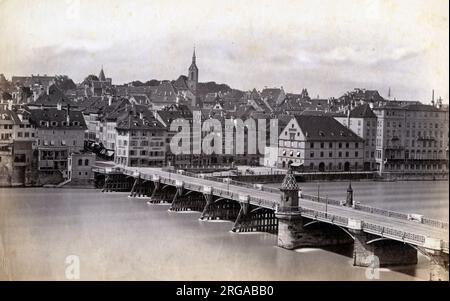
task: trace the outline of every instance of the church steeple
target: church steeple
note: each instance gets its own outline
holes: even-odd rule
[[[106,77],[104,73],[103,66],[102,64],[101,70],[99,74],[99,80],[102,81],[106,81]]]
[[[188,70],[188,80],[187,82],[189,90],[194,94],[194,98],[192,102],[192,106],[195,107],[197,102],[197,90],[199,74],[199,70],[196,64],[196,57],[195,46],[194,48],[192,58],[192,62]]]

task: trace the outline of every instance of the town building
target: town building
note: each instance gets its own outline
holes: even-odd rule
[[[0,167],[2,174],[0,181],[2,186],[17,186],[28,185],[32,183],[32,173],[34,159],[33,154],[33,150],[35,146],[35,131],[34,126],[30,124],[28,118],[29,114],[25,111],[14,108],[6,108],[2,107],[0,110],[0,147],[1,151],[0,160]]]
[[[81,112],[70,110],[70,105],[63,109],[60,105],[58,108],[47,108],[30,110],[30,122],[36,129],[38,163],[37,166],[42,182],[51,181],[49,182],[61,181],[67,178],[68,158],[71,153],[82,151],[84,147],[85,132],[87,128],[85,121]]]
[[[388,103],[386,105],[373,108],[377,118],[376,159],[377,170],[382,174],[387,172],[392,173],[413,174],[424,173],[448,173],[449,114],[448,109],[435,107],[430,105],[416,104],[399,105]]]
[[[288,123],[279,136],[278,163],[278,167],[283,168],[290,166],[298,170],[323,172],[328,171],[360,171],[363,169],[364,155],[364,141],[354,133],[330,116],[316,116],[305,115],[301,116],[294,116]]]
[[[336,120],[355,133],[364,140],[364,170],[368,171],[376,169],[375,157],[376,141],[377,121],[377,117],[372,110],[368,102],[358,106],[352,110],[348,110],[347,114],[343,114],[334,116]]]
[[[88,152],[74,152],[69,155],[68,162],[68,180],[70,180],[70,186],[89,186],[93,185],[94,181],[94,174],[92,168],[96,160],[95,154]]]
[[[125,166],[139,166],[143,167],[156,166],[161,167],[165,165],[166,155],[166,143],[167,133],[166,129],[153,115],[149,110],[137,112],[136,108],[126,112],[117,119],[116,133],[116,144],[115,163]]]

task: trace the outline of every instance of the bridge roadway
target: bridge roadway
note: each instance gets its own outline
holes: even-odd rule
[[[420,247],[424,247],[428,249],[441,250],[448,254],[449,252],[448,248],[449,234],[448,229],[443,229],[411,220],[392,217],[366,212],[349,207],[329,204],[325,205],[316,201],[307,200],[303,198],[299,198],[299,203],[300,211],[302,216],[337,225],[347,229],[351,227],[348,220],[362,221],[362,231],[398,241],[402,241]],[[249,203],[258,206],[272,209],[276,209],[281,200],[280,192],[277,193],[273,188],[268,191],[222,182],[222,179],[207,179],[174,172],[163,171],[161,168],[150,168],[134,167],[132,168],[119,168],[119,170],[125,174],[136,177],[139,175],[142,179],[152,180],[154,176],[159,176],[161,183],[175,186],[182,184],[185,189],[203,192],[204,187],[211,187],[211,193],[217,196],[231,199],[242,202],[247,195]]]

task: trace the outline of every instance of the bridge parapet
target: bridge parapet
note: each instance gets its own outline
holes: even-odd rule
[[[366,205],[361,205],[360,202],[356,202],[353,208],[364,212],[390,217],[403,220],[415,220],[420,223],[434,227],[449,230],[449,223],[424,217],[423,216],[419,219],[413,219],[412,217],[416,216],[415,214],[405,213],[398,212]],[[322,203],[327,203],[328,205],[341,206],[346,203],[345,201],[310,195],[306,194],[302,194],[301,197],[306,200]]]

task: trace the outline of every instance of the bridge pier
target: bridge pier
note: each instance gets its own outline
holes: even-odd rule
[[[176,189],[173,188],[168,185],[164,185],[164,186],[159,182],[154,182],[154,188],[149,200],[147,203],[155,204],[164,203],[170,203],[172,202],[174,198],[176,193]]]
[[[205,197],[201,194],[194,191],[189,191],[183,194],[180,190],[177,190],[169,210],[172,211],[197,211],[202,212],[205,207],[206,203]]]
[[[353,265],[363,267],[379,267],[417,264],[418,257],[417,256],[417,250],[405,243],[384,238],[357,230],[351,230],[354,235]]]
[[[278,221],[273,210],[268,209],[251,205],[246,202],[240,202],[240,209],[232,230],[234,232],[260,232],[277,233],[278,229]]]
[[[279,221],[277,246],[287,249],[293,249],[305,247],[323,247],[339,245],[345,245],[353,243],[352,237],[337,226],[332,225],[309,219],[301,216],[300,211],[284,212],[280,211],[275,214]]]
[[[430,276],[429,280],[434,281],[449,281],[449,254],[444,253],[440,251],[436,251],[431,253],[427,252],[429,254],[427,254],[430,258]]]
[[[232,200],[225,198],[220,197],[216,197],[211,194],[212,188],[206,185],[203,190],[206,201],[204,208],[200,217],[200,220],[212,220],[216,219],[227,220],[235,220],[239,213],[240,207],[238,203]]]
[[[139,177],[138,176],[135,180],[129,195],[131,197],[143,197],[147,196],[147,197],[151,194],[150,192],[152,191],[151,187],[151,183],[147,181],[143,180]]]
[[[102,190],[102,192],[119,192],[130,191],[134,182],[132,178],[127,177],[122,174],[107,174],[105,179],[104,186]]]

